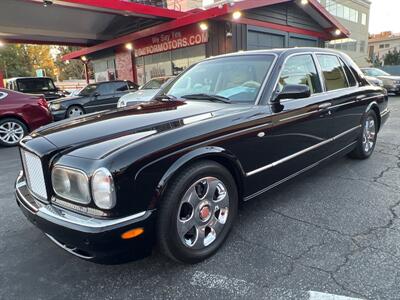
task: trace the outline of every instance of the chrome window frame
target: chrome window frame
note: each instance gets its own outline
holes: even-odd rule
[[[293,53],[291,54],[286,57],[282,64],[282,67],[279,72],[272,90],[272,94],[269,100],[269,104],[273,103],[273,98],[271,98],[275,95],[279,81],[279,80],[281,76],[285,65],[289,59],[296,56],[307,55],[311,56],[312,59],[314,63],[321,86],[322,91],[318,93],[313,93],[309,98],[317,96],[323,94],[326,90],[325,83],[323,79],[321,69],[314,52],[313,52],[307,51],[309,52]],[[282,103],[287,102],[289,101],[300,100],[302,99],[283,99],[279,101]]]

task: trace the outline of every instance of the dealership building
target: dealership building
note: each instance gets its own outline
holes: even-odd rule
[[[65,55],[64,60],[80,59],[85,64],[90,62],[93,66],[96,81],[119,79],[132,80],[142,84],[152,78],[161,76],[176,75],[192,64],[208,57],[238,51],[293,47],[323,47],[327,41],[346,39],[351,34],[318,0],[287,0],[201,1],[196,0],[150,1],[61,0],[44,5],[42,0],[3,0],[2,6],[7,5],[8,11],[0,11],[0,34],[7,34],[6,39],[10,42],[52,43],[84,46],[81,50]],[[31,16],[28,20],[14,17],[24,13]],[[6,25],[10,27],[9,32],[4,32]]]

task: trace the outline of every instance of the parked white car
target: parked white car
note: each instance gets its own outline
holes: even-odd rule
[[[123,107],[130,106],[138,104],[152,100],[159,92],[163,86],[167,84],[175,78],[172,76],[167,76],[165,77],[160,77],[154,78],[149,81],[139,88],[139,90],[125,95],[120,98],[117,105],[118,108]]]

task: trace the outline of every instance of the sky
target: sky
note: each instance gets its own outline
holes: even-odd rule
[[[372,3],[370,15],[369,33],[378,33],[384,31],[392,31],[396,33],[400,33],[400,0],[370,0]]]

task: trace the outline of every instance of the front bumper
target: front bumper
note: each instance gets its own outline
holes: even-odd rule
[[[146,211],[130,216],[118,219],[98,219],[85,216],[72,212],[51,204],[44,204],[34,198],[27,187],[22,171],[16,182],[15,192],[17,203],[24,214],[32,223],[46,234],[52,241],[65,250],[81,258],[101,263],[117,263],[142,258],[151,254],[152,249],[154,242],[154,225],[155,213],[152,211]],[[144,228],[144,233],[132,239],[122,239],[121,236],[124,232],[136,228]]]
[[[385,86],[386,90],[390,93],[400,93],[400,84],[393,84],[395,85],[391,85]]]
[[[51,113],[55,122],[56,121],[64,120],[66,116],[66,110],[58,110],[56,111],[51,111]]]

